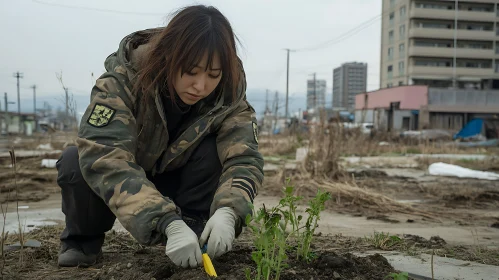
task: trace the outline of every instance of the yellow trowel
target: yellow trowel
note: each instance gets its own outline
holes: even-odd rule
[[[208,254],[207,253],[207,245],[205,244],[202,248],[202,256],[204,268],[206,273],[210,276],[217,277],[217,275],[211,260]]]

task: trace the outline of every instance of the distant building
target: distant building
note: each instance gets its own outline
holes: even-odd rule
[[[382,0],[382,9],[380,75],[380,88],[387,88],[404,85],[426,85],[436,88],[446,88],[453,87],[473,89],[499,89],[499,10],[497,0],[477,0],[455,1],[427,0]],[[456,12],[456,2],[458,6]]]
[[[413,85],[382,89],[356,95],[355,122],[360,123],[373,123],[376,129],[388,131],[399,130],[442,129],[456,132],[463,128],[469,121],[478,118],[496,118],[499,111],[499,90],[452,89],[436,88],[419,85]]]
[[[36,130],[36,126],[35,115],[31,113],[23,113],[19,116],[17,112],[9,112],[5,113],[5,111],[0,111],[0,135],[15,134],[19,134],[30,135]]]
[[[326,98],[325,100],[326,92],[326,80],[319,80],[313,79],[307,81],[307,110],[320,108],[324,108],[326,104],[325,105]]]
[[[350,62],[352,63],[345,63],[333,70],[333,105],[332,103],[333,108],[345,108],[351,110],[355,108],[355,97],[356,95],[367,91],[367,63]]]

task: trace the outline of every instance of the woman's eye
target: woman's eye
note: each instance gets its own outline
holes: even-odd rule
[[[194,76],[198,73],[189,72],[186,73],[191,76]]]
[[[215,75],[211,75],[210,73],[209,77],[215,79],[219,77],[220,75],[221,74]]]

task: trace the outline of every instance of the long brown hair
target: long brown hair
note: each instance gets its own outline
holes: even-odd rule
[[[218,53],[221,61],[222,71],[222,77],[219,86],[232,91],[232,100],[236,98],[236,93],[241,71],[236,49],[236,37],[228,20],[219,10],[211,6],[197,5],[183,8],[176,12],[166,28],[156,34],[150,39],[151,47],[141,65],[134,88],[141,91],[145,99],[156,86],[164,87],[166,84],[170,98],[174,98],[174,92],[173,82],[179,70],[183,74],[192,70],[201,60],[204,54],[208,52],[207,70],[212,67],[214,54]]]

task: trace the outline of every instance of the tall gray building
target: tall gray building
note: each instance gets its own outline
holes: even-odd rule
[[[355,95],[359,93],[367,92],[367,63],[349,62],[351,63],[345,63],[333,70],[333,108],[341,108],[354,109],[355,105]]]
[[[404,85],[425,85],[442,88],[454,87],[463,88],[499,88],[499,0],[477,0],[455,1],[427,0],[382,0],[382,12],[380,78],[380,88]]]
[[[307,109],[324,108],[325,106],[326,84],[326,80],[319,80],[314,79],[310,80],[307,80]],[[315,86],[314,84],[315,81]]]

